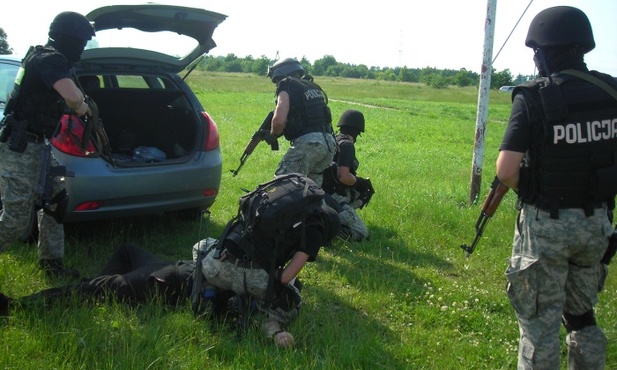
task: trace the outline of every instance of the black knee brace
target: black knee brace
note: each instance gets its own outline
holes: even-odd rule
[[[562,316],[562,321],[568,333],[580,330],[587,326],[596,326],[596,322],[593,308],[581,315],[574,315],[564,312]]]

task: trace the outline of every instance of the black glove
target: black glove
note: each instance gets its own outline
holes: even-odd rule
[[[356,182],[354,185],[355,190],[359,192],[359,193],[363,193],[369,191],[371,185],[369,180],[360,177],[356,177]]]

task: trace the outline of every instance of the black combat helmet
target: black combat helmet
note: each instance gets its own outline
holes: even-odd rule
[[[363,114],[359,111],[351,109],[345,111],[341,116],[337,124],[338,127],[341,128],[341,132],[345,133],[354,134],[355,137],[360,133],[365,131],[365,120]]]
[[[576,45],[580,46],[582,53],[586,53],[594,49],[595,43],[590,22],[586,14],[579,9],[567,6],[558,6],[546,9],[537,14],[531,22],[525,42],[526,46],[535,49],[549,47],[559,47],[572,45]]]
[[[49,32],[49,37],[54,38],[60,35],[64,35],[85,41],[90,40],[95,34],[94,28],[90,21],[84,16],[78,13],[69,11],[65,11],[56,16],[50,25]]]
[[[49,39],[48,44],[60,52],[71,62],[77,62],[80,58],[81,54],[84,50],[88,40],[95,36],[95,31],[93,26],[86,17],[78,13],[69,11],[65,11],[56,16],[50,25],[49,32]]]
[[[277,83],[282,79],[288,76],[293,76],[302,77],[305,73],[304,69],[300,63],[296,59],[290,58],[286,58],[278,61],[268,68],[267,76],[271,79],[273,83]]]

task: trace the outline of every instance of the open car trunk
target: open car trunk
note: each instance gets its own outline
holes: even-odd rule
[[[185,93],[181,90],[167,90],[119,88],[99,88],[84,91],[94,100],[98,107],[100,118],[107,134],[110,148],[101,153],[106,160],[118,166],[141,166],[155,164],[173,163],[186,160],[189,154],[195,151],[197,144],[199,121],[191,104]]]

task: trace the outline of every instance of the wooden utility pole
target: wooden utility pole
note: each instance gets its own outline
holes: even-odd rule
[[[494,34],[496,11],[496,4],[497,0],[487,0],[487,13],[485,23],[484,49],[479,88],[479,89],[474,148],[472,163],[472,168],[470,189],[469,202],[474,203],[478,198],[481,186],[482,169],[483,163],[485,140],[485,134],[488,112],[489,94],[490,90],[492,67],[492,61]]]

